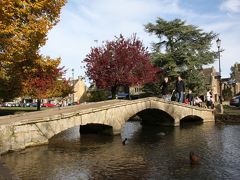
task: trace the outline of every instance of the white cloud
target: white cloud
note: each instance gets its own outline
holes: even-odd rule
[[[230,13],[240,13],[240,0],[224,0],[224,2],[220,5],[220,9],[224,11],[226,11]]]

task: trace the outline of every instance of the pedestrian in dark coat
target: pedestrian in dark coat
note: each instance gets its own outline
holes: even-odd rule
[[[181,77],[180,74],[177,78],[175,92],[176,90],[176,97],[178,102],[182,103],[184,102],[184,98],[185,86],[184,82]]]
[[[166,100],[170,100],[171,96],[170,98],[169,87],[168,88],[169,84],[168,77],[165,77],[163,82],[162,82],[160,86],[162,95],[162,98]]]

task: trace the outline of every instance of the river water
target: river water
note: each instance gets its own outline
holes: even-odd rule
[[[22,151],[7,154],[1,157],[3,162],[21,179],[26,179],[73,180],[84,179],[82,180],[94,179],[105,180],[109,179],[120,180],[141,180],[150,179],[150,180],[167,179],[240,179],[240,125],[217,125],[213,123],[197,124],[186,124],[179,127],[143,127],[137,122],[127,122],[122,131],[122,136],[84,135],[79,136],[79,128],[73,128],[58,135],[50,140],[49,145],[28,148]],[[194,151],[200,158],[200,164],[196,165],[190,165],[189,160],[189,151]],[[128,138],[126,145],[122,145],[122,139]]]

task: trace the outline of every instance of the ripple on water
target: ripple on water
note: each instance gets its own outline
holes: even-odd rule
[[[71,132],[66,132],[56,137],[51,140],[49,146],[42,146],[26,149],[26,150],[5,155],[2,158],[11,169],[22,179],[200,179],[238,179],[240,176],[240,145],[239,141],[240,135],[240,126],[215,126],[214,124],[208,123],[202,125],[188,126],[183,126],[174,128],[158,127],[142,127],[134,121],[126,124],[123,130],[122,137],[118,136],[111,137],[107,136],[91,135],[86,135],[79,137],[78,128]],[[189,151],[193,151],[201,157],[200,165],[192,166],[189,163]],[[124,137],[128,138],[127,144],[123,147],[122,140]],[[160,132],[165,132],[164,136],[159,136]]]

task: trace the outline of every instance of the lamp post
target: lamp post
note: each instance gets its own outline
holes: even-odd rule
[[[221,105],[222,103],[222,89],[221,74],[221,68],[220,55],[221,49],[220,51],[221,44],[221,40],[218,38],[216,41],[217,46],[218,50],[219,65],[219,92],[220,90],[219,95],[219,101]]]
[[[73,90],[74,92],[74,69],[72,67],[72,80]],[[74,103],[74,93],[73,91],[72,98],[72,103]]]

